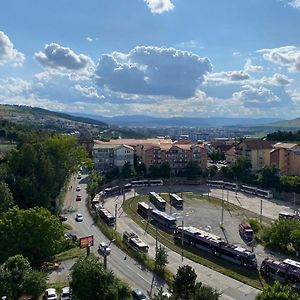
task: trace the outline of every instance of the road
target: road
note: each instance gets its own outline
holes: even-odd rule
[[[65,211],[73,211],[65,214],[69,217],[67,223],[71,225],[73,229],[72,231],[76,233],[78,237],[82,237],[90,235],[94,235],[94,247],[91,247],[91,252],[98,255],[97,250],[98,246],[101,241],[110,242],[97,228],[86,207],[86,201],[84,201],[87,197],[86,189],[88,176],[87,175],[83,175],[81,180],[73,180],[72,189],[68,191],[65,203]],[[112,270],[116,276],[125,281],[133,288],[138,288],[146,294],[149,291],[156,292],[158,287],[163,287],[166,291],[166,283],[159,278],[153,275],[153,273],[149,271],[129,257],[122,251],[112,243],[111,246],[111,253],[107,260],[108,269]],[[75,201],[76,195],[75,187],[78,185],[81,187],[81,191],[77,193],[82,195],[82,201]],[[84,219],[83,222],[75,222],[75,216],[78,211],[82,214]]]
[[[167,248],[169,262],[168,267],[174,274],[177,272],[178,267],[187,264],[193,267],[197,274],[197,279],[205,284],[210,286],[222,292],[221,299],[228,300],[238,300],[242,299],[249,300],[253,300],[259,291],[256,289],[215,271],[204,266],[196,263],[184,257],[183,262],[180,255]],[[121,207],[122,201],[123,201],[122,196],[117,197],[106,198],[104,206],[113,213],[116,203],[118,206],[117,231],[121,233],[125,231],[134,232],[145,242],[149,245],[149,254],[151,257],[155,257],[155,239],[140,227],[129,217],[126,214]],[[135,195],[133,191],[125,195],[127,199]]]

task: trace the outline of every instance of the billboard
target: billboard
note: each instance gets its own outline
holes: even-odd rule
[[[80,238],[80,248],[82,248],[80,249],[89,247],[93,246],[93,240],[94,242],[93,236],[92,234],[92,236],[88,236]]]

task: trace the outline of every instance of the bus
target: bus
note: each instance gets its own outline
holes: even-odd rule
[[[152,207],[147,204],[148,203],[142,202],[138,202],[138,206],[137,211],[139,214],[145,218],[149,218],[147,217],[150,216],[150,212],[152,211]]]
[[[115,224],[115,218],[108,210],[104,208],[99,208],[101,209],[98,209],[99,216],[102,221],[109,226],[114,226]]]
[[[152,210],[150,214],[151,218],[151,220],[153,224],[163,228],[165,230],[173,233],[176,228],[176,218],[166,213],[159,210]]]
[[[145,243],[134,233],[133,232],[129,233],[126,230],[123,234],[123,240],[131,247],[135,250],[136,250],[143,253],[147,253],[149,248],[149,246]]]
[[[272,191],[260,189],[257,189],[256,192],[257,195],[261,197],[264,197],[269,199],[273,198],[273,194]]]
[[[253,187],[245,185],[241,185],[240,190],[241,191],[246,193],[255,195],[256,193],[257,188],[255,187]]]
[[[293,219],[300,220],[300,216],[299,214],[289,213],[284,212],[280,212],[278,217],[280,218],[278,219]]]
[[[149,184],[148,180],[134,180],[136,181],[131,181],[132,186],[135,187],[144,187],[149,185]]]
[[[269,258],[265,258],[267,259],[264,259],[261,265],[260,270],[261,274],[274,280],[276,280],[283,284],[286,284],[297,290],[300,290],[300,262],[295,261],[291,259],[286,259],[282,261],[273,260]]]
[[[231,262],[246,268],[249,269],[257,269],[257,262],[256,258],[255,253],[248,250],[244,248],[234,245],[228,243],[219,237],[215,235],[196,228],[191,226],[186,227],[178,226],[175,232],[174,238],[179,240],[184,243],[217,256]]]
[[[155,180],[149,180],[149,186],[162,186],[163,184],[163,180],[159,179]]]
[[[226,190],[227,189],[231,190],[236,191],[238,190],[238,186],[237,183],[228,182],[224,182],[223,186]]]
[[[224,184],[224,181],[218,180],[207,180],[206,182],[207,186],[216,187],[223,188]]]
[[[119,186],[115,186],[113,187],[109,187],[104,189],[103,192],[104,196],[106,197],[110,197],[110,196],[122,194],[123,190],[123,188]]]
[[[132,184],[130,183],[125,184],[122,188],[123,188],[123,192],[127,192],[131,191],[132,187]]]
[[[240,225],[239,223],[239,231],[240,235],[245,241],[249,242],[253,241],[254,233],[252,228],[251,225],[245,223],[241,223]]]
[[[159,208],[159,209],[164,211],[166,207],[166,201],[159,195],[155,192],[150,192],[149,194],[149,198],[152,203],[158,208]]]
[[[182,209],[183,207],[183,199],[178,195],[174,193],[170,193],[169,196],[171,205]]]

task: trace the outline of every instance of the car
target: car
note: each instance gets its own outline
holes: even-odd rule
[[[77,179],[81,179],[82,177],[83,176],[79,173],[78,172]]]
[[[132,290],[132,295],[133,299],[138,300],[148,300],[148,299],[139,289],[136,289]]]
[[[63,287],[61,296],[60,297],[61,300],[69,300],[71,299],[70,294],[70,288],[68,287]]]
[[[74,241],[78,240],[77,239],[77,235],[74,233],[68,233],[67,236],[68,238]]]
[[[76,197],[76,201],[81,201],[82,200],[82,196],[81,195],[77,195]]]
[[[104,242],[100,242],[98,249],[98,251],[102,252],[104,255],[109,255],[111,251],[111,249],[108,245],[108,244]]]
[[[81,187],[79,186],[77,186],[76,189],[76,191],[81,191]]]
[[[57,294],[55,288],[50,288],[46,290],[44,297],[45,300],[57,300]]]
[[[75,219],[77,222],[82,222],[83,221],[83,217],[81,213],[77,213]]]
[[[63,215],[59,215],[59,220],[62,222],[67,221],[68,218],[67,217]]]

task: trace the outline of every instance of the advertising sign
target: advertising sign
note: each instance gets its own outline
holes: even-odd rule
[[[93,246],[93,234],[92,236],[88,236],[80,238],[80,248],[82,248],[80,249],[85,248]]]

